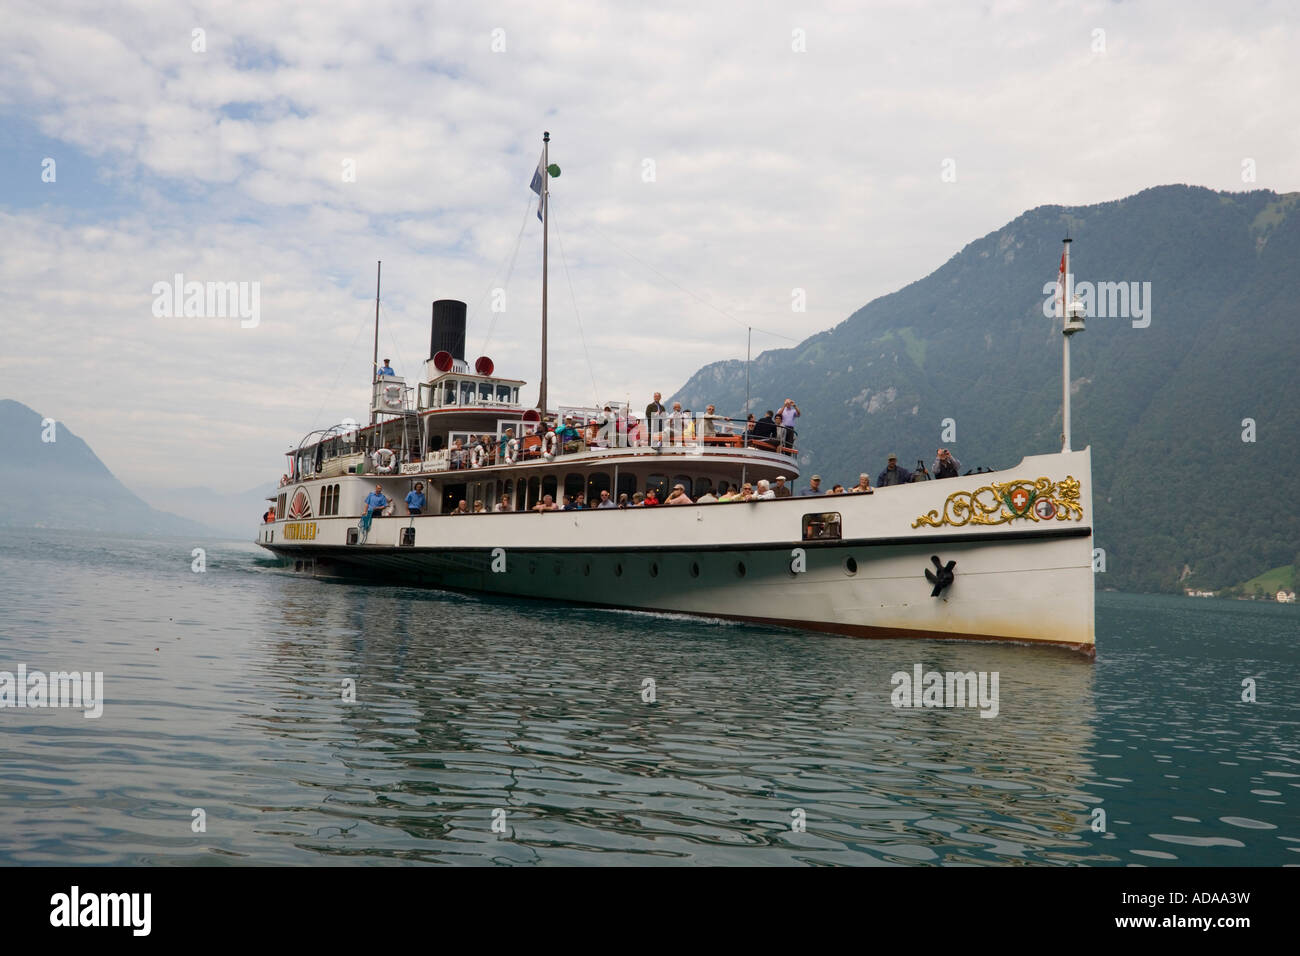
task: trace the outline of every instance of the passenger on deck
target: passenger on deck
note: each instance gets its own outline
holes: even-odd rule
[[[673,488],[670,494],[663,504],[668,505],[688,505],[694,503],[690,497],[685,492],[684,485],[677,483]]]
[[[457,437],[453,442],[449,455],[449,461],[451,469],[462,469],[466,467],[468,452],[463,446],[463,440]]]
[[[849,493],[856,494],[870,494],[874,493],[870,483],[869,475],[866,473],[860,473],[858,484],[849,490]]]
[[[374,491],[368,494],[364,502],[369,517],[373,518],[381,516],[382,512],[389,504],[389,499],[385,496],[381,485],[376,484]]]
[[[608,490],[602,490],[600,493],[599,502],[594,507],[601,509],[612,509],[618,507],[612,499]]]
[[[838,483],[834,485],[829,493],[831,495],[841,495],[845,494],[845,490],[843,485]]]
[[[563,504],[560,510],[566,511],[581,510],[581,505],[580,500],[575,500],[574,496],[569,496],[565,495],[563,499]]]
[[[395,376],[395,370],[390,367],[390,360],[386,358],[383,361],[383,366],[377,370],[377,375],[384,376]]]
[[[275,509],[272,505],[264,515],[263,518],[264,523],[270,523],[275,521]]]
[[[798,494],[801,496],[822,496],[824,492],[821,487],[821,475],[813,475],[810,480],[810,484],[808,488],[803,490]]]
[[[661,393],[656,391],[652,402],[647,405],[645,412],[646,419],[648,420],[652,429],[657,429],[658,421],[665,413],[666,409],[661,400]]]
[[[586,449],[580,433],[576,427],[572,416],[566,416],[563,424],[556,429],[557,440],[565,453],[577,452]]]
[[[459,501],[457,507],[450,513],[453,515],[467,515],[472,514],[466,500],[463,499]]]
[[[658,497],[658,488],[652,487],[646,491],[644,505],[648,507],[659,506],[661,503]]]
[[[771,489],[770,484],[765,478],[758,481],[755,491],[755,498],[759,500],[775,500],[775,492]]]
[[[752,438],[757,441],[774,441],[776,433],[776,426],[773,418],[774,414],[773,410],[768,410],[763,417],[757,421],[752,432]]]
[[[717,503],[719,499],[711,492],[707,492],[699,497],[695,500],[695,504],[700,504]]]
[[[509,497],[505,497],[494,506],[493,511],[496,513],[504,513],[513,512],[514,510],[512,503]]]
[[[621,493],[618,500],[617,507],[619,510],[626,509],[631,506],[628,495],[625,493]]]
[[[745,483],[742,487],[739,496],[734,500],[743,501],[751,501],[756,500],[753,486],[749,483]]]
[[[559,510],[559,508],[555,503],[551,495],[545,495],[542,500],[533,506],[532,510],[539,513]]]
[[[701,439],[715,437],[717,433],[715,405],[709,404],[706,409],[706,412],[700,417],[697,432]]]
[[[509,444],[515,437],[513,428],[506,428],[503,435],[498,442],[498,449],[497,460],[501,462],[505,461]]]
[[[473,510],[473,514],[482,514],[487,513],[485,505],[482,500],[476,500]]]
[[[889,454],[886,467],[877,478],[876,486],[881,487],[909,483],[912,479],[912,473],[906,469],[897,466],[897,454]]]
[[[786,480],[786,476],[780,475],[775,478],[776,485],[773,489],[774,497],[781,498],[792,497],[793,493],[791,488],[785,484]]]
[[[667,415],[665,441],[670,444],[680,444],[683,438],[684,430],[684,413],[680,402],[674,402],[671,412]]]
[[[645,501],[645,495],[640,492],[634,492],[631,507],[644,507]]]
[[[801,414],[793,399],[787,398],[778,413],[778,423],[781,427],[780,436],[782,444],[787,447],[793,447],[795,436],[794,422]]]
[[[959,476],[961,464],[959,460],[952,456],[949,450],[945,448],[939,448],[930,470],[935,479],[949,478]]]
[[[423,492],[423,482],[416,482],[413,490],[409,492],[405,498],[405,502],[410,515],[421,515],[426,505],[426,497]]]

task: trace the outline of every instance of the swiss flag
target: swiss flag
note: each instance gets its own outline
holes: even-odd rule
[[[1057,282],[1059,293],[1059,300],[1061,304],[1060,316],[1064,314],[1065,306],[1066,266],[1066,253],[1063,251],[1060,262]]]

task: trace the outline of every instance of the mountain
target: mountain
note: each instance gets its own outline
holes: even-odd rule
[[[802,473],[851,484],[861,470],[876,476],[893,450],[908,468],[947,445],[967,468],[1013,466],[1023,455],[1060,449],[1060,324],[1044,316],[1044,284],[1055,282],[1064,235],[1072,237],[1071,265],[1076,284],[1138,282],[1137,292],[1151,291],[1147,317],[1101,317],[1098,305],[1121,306],[1117,288],[1095,298],[1086,329],[1071,344],[1072,446],[1093,446],[1096,545],[1106,551],[1106,586],[1149,592],[1227,586],[1292,560],[1300,534],[1300,518],[1289,497],[1300,468],[1300,377],[1295,376],[1300,344],[1300,193],[1228,193],[1178,185],[1153,188],[1118,201],[1083,207],[1040,206],[969,245],[930,275],[862,307],[837,326],[788,349],[764,352],[751,364],[751,408],[759,415],[791,396],[804,412],[797,424]],[[706,365],[672,398],[697,411],[713,401],[721,414],[741,415],[745,402],[745,363],[734,361]],[[945,418],[954,420],[955,439],[941,438]]]
[[[117,480],[86,443],[60,422],[47,429],[40,414],[20,402],[0,399],[0,527],[37,527],[150,535],[213,536],[215,532],[203,524],[151,508]]]

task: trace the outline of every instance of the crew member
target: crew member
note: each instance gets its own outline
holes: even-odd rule
[[[423,492],[423,482],[416,482],[414,489],[407,494],[405,501],[409,514],[413,516],[422,514],[423,509],[426,505],[426,497]]]

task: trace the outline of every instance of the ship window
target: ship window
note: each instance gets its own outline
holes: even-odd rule
[[[558,481],[555,475],[548,475],[543,477],[541,489],[541,496],[552,495],[553,502],[556,498]]]
[[[647,494],[652,488],[656,490],[658,496],[661,502],[665,496],[666,476],[661,474],[653,474],[648,476],[646,480],[645,491]]]
[[[504,385],[498,385],[496,388],[496,402],[504,404],[511,403],[511,387]]]
[[[587,488],[587,495],[589,499],[594,498],[599,499],[601,492],[611,490],[610,474],[603,472],[595,472],[588,475]]]
[[[731,486],[728,481],[722,480],[718,484],[715,494],[720,497],[725,494],[730,490]]]
[[[636,491],[636,479],[635,475],[624,473],[618,474],[616,498],[625,494],[630,500]]]
[[[328,514],[327,507],[329,486],[323,485],[320,491],[318,510],[319,515],[324,516]]]
[[[457,383],[453,380],[444,383],[445,390],[442,404],[446,406],[456,405]]]
[[[460,405],[474,405],[475,386],[473,382],[469,381],[462,381],[460,384]]]
[[[483,403],[490,403],[493,399],[493,385],[488,382],[481,382],[478,388],[479,401]]]
[[[567,497],[572,497],[576,499],[582,500],[584,492],[584,480],[582,475],[578,473],[567,473],[564,479],[564,489],[563,494]]]
[[[841,517],[839,513],[813,513],[804,515],[802,520],[803,532],[803,540],[817,540],[830,539],[835,540],[841,538]]]
[[[279,493],[277,500],[277,520],[283,519],[285,513],[286,501],[286,493]]]
[[[540,481],[538,477],[531,477],[528,481],[528,485],[526,507],[530,508],[541,500]]]
[[[696,495],[692,495],[692,497],[702,496],[711,493],[712,489],[712,480],[706,477],[697,478],[695,484]]]

